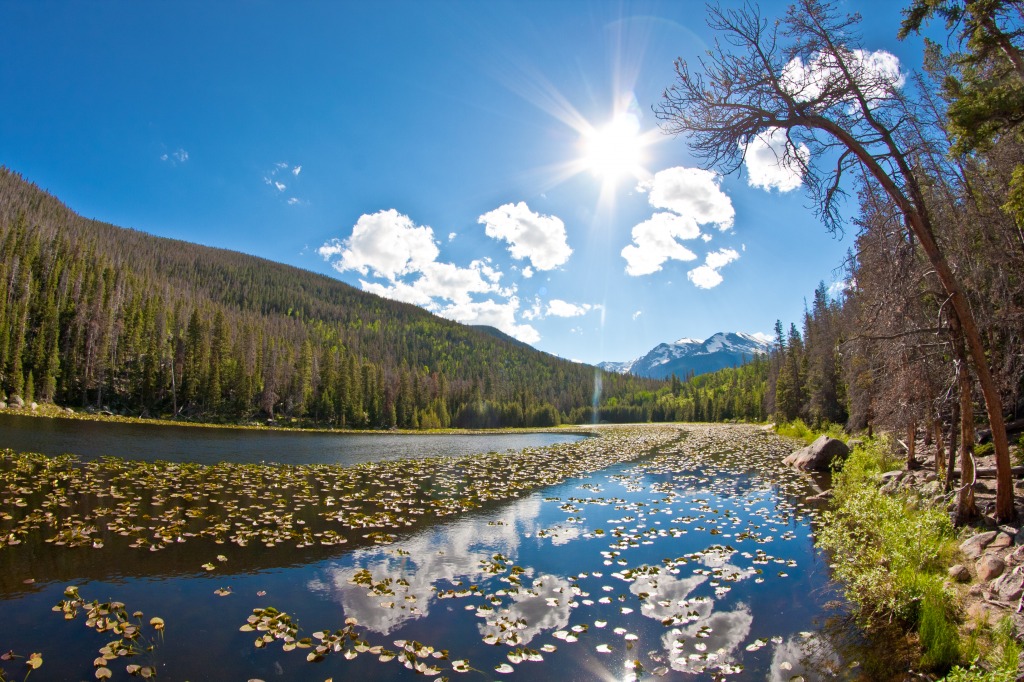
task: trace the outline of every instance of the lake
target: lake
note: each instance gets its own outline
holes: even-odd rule
[[[83,459],[113,456],[150,461],[157,460],[211,464],[223,461],[255,463],[266,462],[289,464],[330,464],[353,465],[371,461],[462,455],[536,447],[580,440],[586,436],[569,433],[527,432],[492,434],[444,434],[432,435],[380,433],[339,433],[177,426],[160,424],[124,423],[0,414],[0,447],[22,452],[37,452],[54,456],[71,452]]]
[[[42,653],[41,679],[93,679],[101,668],[127,680],[129,665],[142,666],[169,680],[492,679],[626,680],[652,677],[677,680],[851,679],[861,672],[842,653],[825,626],[828,602],[837,598],[825,558],[812,545],[817,507],[805,499],[817,491],[814,480],[780,465],[789,445],[753,427],[655,426],[597,428],[598,438],[477,457],[384,461],[355,467],[93,463],[29,459],[0,461],[5,486],[0,498],[0,530],[9,544],[0,546],[0,646],[21,656]],[[10,679],[21,679],[23,659],[2,663]],[[125,624],[103,630],[118,612],[122,602]]]

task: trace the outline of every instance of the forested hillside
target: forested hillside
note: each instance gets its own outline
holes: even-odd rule
[[[105,407],[134,414],[228,421],[289,417],[305,423],[355,428],[554,425],[578,408],[592,404],[597,373],[605,400],[657,389],[663,382],[610,374],[540,352],[511,340],[436,317],[417,307],[380,298],[327,277],[239,253],[161,238],[80,217],[55,198],[8,170],[0,168],[0,391],[7,396],[63,405]]]

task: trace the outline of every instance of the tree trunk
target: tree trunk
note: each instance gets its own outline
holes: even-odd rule
[[[976,478],[973,451],[975,434],[970,376],[964,356],[963,338],[958,320],[955,315],[950,315],[951,334],[955,360],[957,381],[959,389],[961,478],[954,523],[958,525],[966,524],[979,514],[975,503],[973,486]]]
[[[936,241],[924,200],[905,154],[891,138],[885,141],[908,186],[901,188],[862,143],[847,130],[827,118],[809,115],[801,123],[830,133],[851,151],[896,204],[905,218],[907,227],[917,238],[949,299],[953,312],[949,317],[955,345],[964,341],[974,366],[984,399],[995,450],[997,474],[997,484],[995,517],[998,522],[1005,522],[1014,518],[1015,512],[1009,449],[1002,409],[1002,402],[991,374],[980,332],[964,292]],[[956,356],[963,357],[962,344]]]
[[[953,402],[952,409],[950,429],[950,440],[948,446],[946,465],[946,473],[944,489],[947,493],[952,489],[958,439],[957,438],[957,431],[960,426],[959,400]]]
[[[936,475],[941,479],[944,474],[944,452],[942,428],[942,423],[940,419],[935,418],[932,425],[933,439],[935,446],[935,459],[934,463]]]
[[[915,454],[916,456],[916,436],[917,430],[915,421],[911,421],[908,426],[907,435],[907,453],[906,466],[908,470],[915,468],[917,464]]]

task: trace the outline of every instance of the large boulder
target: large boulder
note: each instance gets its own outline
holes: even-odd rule
[[[845,458],[849,453],[849,448],[841,440],[835,439],[822,435],[811,444],[794,452],[785,458],[784,463],[804,471],[826,471],[830,469],[833,461]]]
[[[971,559],[977,559],[982,556],[985,550],[996,538],[1000,533],[997,531],[986,531],[975,535],[961,543],[960,548],[964,555]]]

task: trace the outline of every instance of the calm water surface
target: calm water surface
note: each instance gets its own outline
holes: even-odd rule
[[[0,549],[8,589],[0,593],[0,649],[44,653],[39,679],[93,679],[92,659],[112,636],[87,629],[83,616],[67,622],[51,611],[68,583],[76,583],[85,599],[116,600],[166,621],[165,635],[152,654],[113,662],[114,679],[128,679],[124,663],[153,664],[164,680],[424,680],[396,659],[385,662],[365,647],[398,651],[414,642],[448,652],[446,659],[427,656],[416,660],[438,665],[449,679],[591,680],[658,679],[690,680],[843,679],[853,674],[821,633],[826,601],[836,598],[825,560],[812,544],[814,510],[803,501],[814,489],[811,481],[778,465],[777,453],[720,451],[695,458],[669,447],[647,458],[618,465],[402,535],[390,545],[341,549],[248,551],[244,560],[229,546],[186,545],[157,552],[149,568],[137,562],[126,574],[120,552],[82,548],[61,551],[78,558],[64,561],[40,544],[34,560],[11,561],[20,546]],[[364,646],[307,663],[308,649],[283,650],[279,639],[259,649],[252,642],[261,633],[240,631],[253,609],[272,606],[288,613],[300,624],[300,637],[344,627],[346,618],[355,618]],[[489,436],[479,441],[484,451],[503,447]],[[463,673],[451,669],[455,660],[466,660],[473,670]],[[219,565],[213,557],[223,550],[230,558]],[[206,561],[217,564],[211,572],[199,568]],[[147,551],[127,550],[144,561]]]
[[[108,455],[148,461],[158,460],[210,464],[225,461],[244,463],[321,464],[353,465],[373,461],[463,455],[537,447],[581,440],[584,436],[566,433],[536,433],[429,435],[374,433],[370,434],[346,434],[177,426],[150,424],[134,424],[0,414],[0,447],[22,452],[37,452],[53,456],[71,452],[86,460]]]

